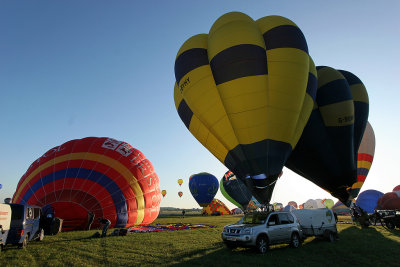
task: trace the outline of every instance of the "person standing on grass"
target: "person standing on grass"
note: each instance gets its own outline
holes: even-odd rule
[[[182,216],[184,219],[185,214],[185,210],[183,208],[182,212]]]
[[[99,223],[104,225],[103,228],[101,237],[105,237],[108,229],[111,223],[110,220],[109,220],[105,218],[99,218]]]
[[[88,214],[88,223],[86,229],[86,230],[90,230],[90,229],[95,217],[95,214],[89,211]]]

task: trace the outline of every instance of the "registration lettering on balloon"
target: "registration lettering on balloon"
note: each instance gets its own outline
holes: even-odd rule
[[[110,149],[115,150],[121,142],[117,140],[109,138],[103,143],[102,147]]]
[[[185,86],[187,86],[190,82],[189,77],[187,77],[180,86],[180,89],[181,93],[182,93]]]
[[[121,154],[126,157],[131,154],[134,150],[130,145],[126,143],[122,143],[121,145],[117,147],[116,151],[120,153]]]

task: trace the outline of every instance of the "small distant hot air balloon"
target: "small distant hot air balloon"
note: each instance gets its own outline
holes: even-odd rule
[[[2,189],[2,184],[0,184],[0,189]]]
[[[322,201],[322,205],[323,204],[325,208],[331,209],[334,205],[335,204],[333,200],[331,199],[323,199]]]
[[[182,179],[178,179],[178,183],[180,187],[183,183],[183,180]]]
[[[297,210],[298,206],[297,203],[295,201],[291,201],[287,203],[289,204],[287,205],[290,205],[296,208]]]
[[[217,178],[213,175],[205,172],[197,174],[191,176],[189,180],[189,188],[192,195],[197,202],[201,207],[206,207],[214,198],[219,188],[219,184]]]
[[[178,194],[179,197],[182,197],[183,193],[184,192],[179,191]]]
[[[161,192],[163,197],[166,197],[164,196],[168,193],[167,192],[166,190],[162,190]]]

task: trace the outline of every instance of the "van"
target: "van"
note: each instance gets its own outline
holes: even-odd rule
[[[298,209],[291,211],[297,218],[302,229],[303,234],[304,238],[312,236],[317,237],[323,237],[327,239],[331,242],[333,242],[338,238],[338,234],[335,217],[333,211],[330,209],[324,208],[319,209]]]
[[[0,204],[0,252],[6,244],[8,233],[10,228],[11,216],[11,210],[10,205],[6,204]]]
[[[44,239],[44,231],[41,226],[40,222],[41,216],[41,208],[37,206],[30,205],[16,204],[9,204],[11,211],[11,219],[10,226],[7,238],[6,244],[17,244],[21,248],[25,248],[28,242],[36,239],[40,241]]]

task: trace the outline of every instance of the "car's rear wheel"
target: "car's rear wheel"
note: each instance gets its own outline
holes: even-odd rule
[[[261,236],[257,238],[256,245],[257,249],[259,253],[264,254],[268,251],[269,244],[268,239],[266,236]]]
[[[298,233],[292,233],[291,239],[290,246],[294,248],[298,248],[299,247],[301,243],[300,238]]]

